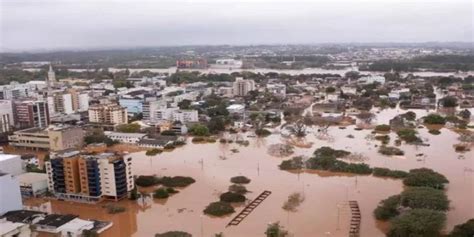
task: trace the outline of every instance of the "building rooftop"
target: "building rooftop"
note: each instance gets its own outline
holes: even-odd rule
[[[20,159],[20,155],[8,154],[0,154],[0,162],[3,161],[13,159]]]
[[[32,222],[36,217],[46,215],[46,213],[41,212],[37,211],[25,210],[17,210],[13,211],[10,211],[5,213],[1,218],[5,218],[9,221],[14,222],[24,223],[28,224]]]
[[[21,223],[16,223],[5,220],[0,220],[0,236],[8,236],[5,234],[7,234],[27,224]]]
[[[52,214],[47,216],[43,219],[36,223],[38,225],[42,225],[56,227],[56,228],[61,226],[73,220],[79,216],[75,215],[66,215]]]
[[[42,181],[47,180],[48,176],[46,173],[41,173],[31,172],[27,172],[29,173],[24,173],[17,176],[18,180],[19,178],[20,185],[24,184],[27,185],[38,182]]]

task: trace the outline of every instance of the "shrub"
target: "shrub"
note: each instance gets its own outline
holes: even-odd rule
[[[291,159],[282,161],[279,167],[282,170],[299,170],[303,168],[304,168],[304,164],[303,159],[301,156],[296,156],[298,157],[294,157]]]
[[[413,186],[418,187],[422,186],[426,187],[430,187],[438,189],[443,189],[445,184],[449,183],[445,176],[427,168],[422,168],[418,169],[412,169],[407,176],[403,181],[406,186]]]
[[[430,134],[437,135],[441,134],[441,131],[436,129],[431,129],[428,131]]]
[[[391,170],[387,168],[384,168],[376,167],[374,168],[373,169],[373,175],[377,177],[381,177],[400,178],[405,178],[408,174],[408,172],[397,170]]]
[[[384,144],[388,144],[388,143],[390,140],[390,136],[388,135],[377,135],[376,137],[375,135],[375,140],[381,141],[383,145]]]
[[[397,217],[392,220],[390,229],[386,236],[391,237],[400,237],[404,236],[408,237],[415,236],[424,237],[439,236],[439,232],[444,226],[446,219],[446,215],[442,212],[426,209],[414,209],[408,211]]]
[[[282,207],[284,210],[289,211],[296,211],[296,208],[303,202],[305,198],[304,197],[301,193],[291,193],[293,194],[289,195],[287,200]]]
[[[448,236],[449,237],[470,237],[474,236],[474,219],[471,219],[466,222],[462,224],[458,225],[457,224]]]
[[[203,137],[193,137],[192,140],[193,143],[199,143],[204,142],[207,140]]]
[[[444,125],[446,123],[446,119],[442,116],[438,114],[430,114],[425,117],[424,118],[424,123],[429,124],[437,124]]]
[[[402,117],[410,121],[414,121],[416,118],[416,113],[412,111],[409,111],[407,112],[403,114],[402,113]]]
[[[223,202],[244,202],[246,199],[244,195],[236,193],[230,192],[225,192],[220,195],[220,201]]]
[[[155,191],[153,195],[154,198],[161,199],[165,199],[169,197],[169,194],[165,188],[160,188],[156,190]]]
[[[237,184],[247,184],[251,182],[252,181],[248,178],[244,176],[235,176],[230,179],[230,182]]]
[[[164,233],[158,234],[156,234],[155,237],[192,237],[192,235],[186,232],[178,231],[169,231]]]
[[[350,154],[350,152],[343,150],[336,150],[330,147],[324,146],[319,148],[313,153],[316,156],[327,156],[337,158],[341,158]]]
[[[174,194],[179,193],[179,191],[171,187],[167,187],[166,189],[166,193],[167,192],[170,194]]]
[[[400,138],[401,139],[408,143],[414,143],[421,142],[421,139],[417,136],[417,132],[415,130],[411,129],[402,129],[397,132],[397,134]]]
[[[161,149],[157,149],[155,148],[153,149],[147,150],[145,154],[148,156],[153,156],[159,154],[163,152]]]
[[[163,177],[158,179],[158,183],[163,185],[167,187],[185,187],[195,182],[194,178],[182,176],[177,176],[171,177],[165,176]]]
[[[123,212],[127,211],[126,210],[126,208],[124,207],[113,204],[107,204],[102,207],[105,207],[107,209],[107,213],[111,214],[115,214]]]
[[[122,124],[117,126],[116,129],[118,132],[127,133],[136,133],[140,132],[141,126],[139,124],[133,123],[131,124]]]
[[[233,192],[239,194],[244,194],[248,192],[248,191],[245,186],[237,184],[232,184],[234,185],[229,186],[228,191]]]
[[[413,187],[407,189],[401,193],[401,205],[406,207],[415,208],[422,208],[435,210],[442,211],[447,211],[449,208],[449,201],[444,191],[428,187]]]
[[[390,125],[382,124],[383,125],[378,125],[375,127],[375,131],[380,132],[389,132],[391,129]]]
[[[168,144],[166,144],[163,148],[167,150],[171,150],[176,148],[174,144],[170,143]]]
[[[260,137],[265,137],[271,135],[271,132],[269,130],[265,129],[261,128],[263,129],[259,129],[255,130],[255,134]]]
[[[374,211],[374,215],[377,220],[387,220],[399,215],[398,206],[399,208],[400,200],[400,195],[394,195],[382,201],[381,201],[377,207]]]
[[[387,156],[397,155],[399,156],[404,155],[404,152],[400,149],[395,147],[385,146],[381,146],[378,151],[380,153]]]
[[[155,176],[151,176],[141,175],[142,176],[138,176],[138,177],[135,181],[136,185],[143,187],[148,187],[156,185],[159,183],[159,179]]]
[[[235,212],[234,208],[228,203],[226,202],[222,202],[218,201],[220,202],[215,202],[211,203],[205,208],[203,212],[206,214],[214,216],[222,216],[233,213]]]
[[[161,134],[161,135],[166,136],[176,136],[176,133],[172,130],[164,130],[166,131],[162,131]]]
[[[335,172],[343,172],[359,174],[371,174],[372,170],[367,164],[361,163],[360,164],[354,163],[348,163],[340,161],[333,157],[327,156],[323,156],[321,157],[312,157],[306,162],[306,166],[311,169],[324,170]]]

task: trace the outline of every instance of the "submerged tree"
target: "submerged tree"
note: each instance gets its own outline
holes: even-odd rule
[[[268,225],[267,229],[265,232],[266,236],[269,237],[287,237],[289,236],[289,232],[285,230],[283,226],[281,226],[279,222],[275,222]]]

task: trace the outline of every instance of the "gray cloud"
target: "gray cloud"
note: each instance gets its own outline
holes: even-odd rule
[[[414,42],[437,41],[473,41],[473,4],[471,0],[447,0],[443,1],[371,0],[294,1],[289,0],[271,1],[263,0],[245,1],[205,0],[148,1],[74,0],[0,0],[0,49],[8,50],[114,47],[154,46],[168,45],[201,44],[311,43],[342,42]]]

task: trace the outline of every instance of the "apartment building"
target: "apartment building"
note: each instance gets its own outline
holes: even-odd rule
[[[247,95],[249,91],[255,90],[255,82],[252,80],[245,80],[241,77],[237,77],[235,82],[233,84],[233,92],[235,96],[243,96]]]
[[[18,128],[24,128],[39,127],[43,128],[48,126],[50,122],[50,118],[49,114],[48,105],[45,101],[31,100],[13,100],[13,106],[15,126]]]
[[[97,104],[95,105],[91,105],[88,110],[89,116],[89,120],[91,123],[108,124],[116,125],[123,124],[128,124],[127,109],[116,104]]]
[[[48,185],[50,190],[59,198],[84,202],[96,202],[105,199],[118,200],[124,198],[134,187],[133,173],[131,168],[132,164],[132,158],[126,158],[122,156],[111,153],[103,153],[96,155],[81,154],[76,151],[58,155],[45,163],[46,170],[48,177]]]

